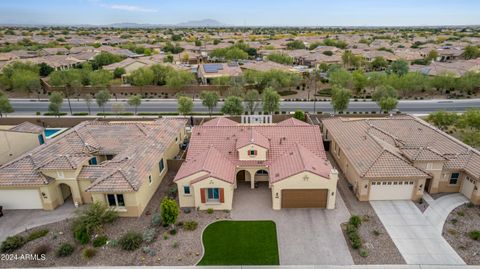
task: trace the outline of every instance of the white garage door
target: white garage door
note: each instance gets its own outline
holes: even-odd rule
[[[369,200],[411,200],[414,187],[414,181],[375,181],[371,183],[370,190]]]
[[[36,188],[31,190],[0,190],[0,205],[2,205],[4,209],[41,209],[43,208],[39,192]]]
[[[461,193],[465,195],[466,197],[470,199],[474,190],[474,186],[475,186],[474,180],[469,178],[470,177],[465,177],[463,181],[463,184],[461,189]]]

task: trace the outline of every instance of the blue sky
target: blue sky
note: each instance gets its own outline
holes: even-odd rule
[[[194,0],[0,0],[0,23],[53,24],[105,24],[125,22],[163,24],[173,24],[186,21],[210,18],[231,25],[312,26],[388,26],[480,24],[480,1],[475,0],[325,0]]]

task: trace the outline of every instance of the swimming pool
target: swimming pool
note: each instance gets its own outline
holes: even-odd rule
[[[56,136],[62,132],[66,130],[66,128],[46,128],[44,131],[45,137],[48,139],[50,139]]]

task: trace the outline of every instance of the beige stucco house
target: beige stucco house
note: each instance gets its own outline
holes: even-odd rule
[[[86,121],[68,130],[42,145],[0,167],[0,204],[6,209],[39,209],[52,210],[66,202],[72,202],[78,205],[99,201],[104,202],[119,212],[120,216],[140,216],[168,171],[167,160],[175,157],[179,150],[179,144],[184,140],[186,120],[176,119],[162,119],[151,122],[114,122]]]
[[[24,122],[14,126],[0,126],[0,165],[12,160],[29,151],[40,145],[44,144],[46,138],[44,132],[44,128],[29,122]]]
[[[322,120],[324,138],[329,144],[330,151],[348,181],[351,185],[358,199],[362,201],[375,200],[419,200],[425,192],[431,193],[448,192],[461,192],[475,204],[480,204],[480,153],[476,150],[420,119],[412,116],[396,116],[383,118],[330,118]]]
[[[320,131],[318,127],[293,119],[289,119],[277,124],[240,124],[225,118],[217,118],[193,128],[186,160],[182,165],[175,178],[179,193],[180,207],[191,207],[203,210],[211,208],[215,210],[231,210],[233,206],[233,199],[235,191],[241,183],[252,188],[260,187],[269,188],[272,194],[271,201],[266,201],[276,210],[283,208],[335,208],[337,173],[331,166],[326,157],[323,147]]]

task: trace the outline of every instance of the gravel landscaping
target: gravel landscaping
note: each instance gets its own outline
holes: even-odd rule
[[[166,228],[160,226],[157,238],[150,244],[142,243],[141,247],[133,251],[125,251],[112,244],[97,248],[96,255],[89,259],[82,255],[85,248],[92,248],[92,243],[83,246],[75,242],[70,225],[73,220],[67,220],[35,228],[34,230],[48,229],[49,233],[45,236],[27,243],[21,248],[12,253],[18,257],[27,254],[33,254],[38,246],[45,245],[50,249],[47,253],[45,261],[28,261],[24,260],[10,261],[1,261],[0,267],[4,268],[13,267],[82,266],[106,266],[172,265],[194,265],[201,259],[202,255],[201,233],[208,224],[220,219],[230,219],[230,212],[216,211],[209,215],[206,211],[193,211],[187,214],[181,211],[176,224],[192,220],[198,222],[198,227],[193,231],[188,231],[177,225],[177,235],[169,235]],[[128,231],[133,231],[142,233],[150,227],[152,215],[159,211],[159,204],[173,185],[172,180],[176,173],[170,172],[165,178],[141,217],[137,218],[118,218],[114,223],[105,225],[103,234],[109,238],[117,240]],[[76,245],[72,255],[62,258],[56,258],[55,253],[59,246],[66,242]],[[150,253],[145,253],[144,247],[150,248]],[[27,231],[20,234],[25,236],[32,231]]]
[[[422,199],[418,201],[414,201],[414,203],[419,210],[423,213],[427,209],[429,205],[427,201],[425,201],[422,197]]]
[[[337,187],[342,196],[346,206],[352,215],[358,215],[363,219],[362,224],[358,227],[358,232],[362,242],[363,248],[368,251],[368,257],[361,257],[359,250],[353,249],[346,234],[345,227],[342,227],[345,237],[348,243],[351,254],[355,264],[405,264],[405,261],[390,237],[388,233],[371,206],[369,202],[362,202],[358,201],[354,193],[349,187],[349,185],[343,174],[336,164],[329,152],[328,155],[329,159],[333,166],[339,170],[339,178]]]
[[[480,206],[474,206],[470,204],[467,204],[460,206],[451,212],[448,217],[443,228],[442,235],[468,265],[480,265],[480,240],[474,240],[469,237],[470,232],[475,230],[480,231]]]

